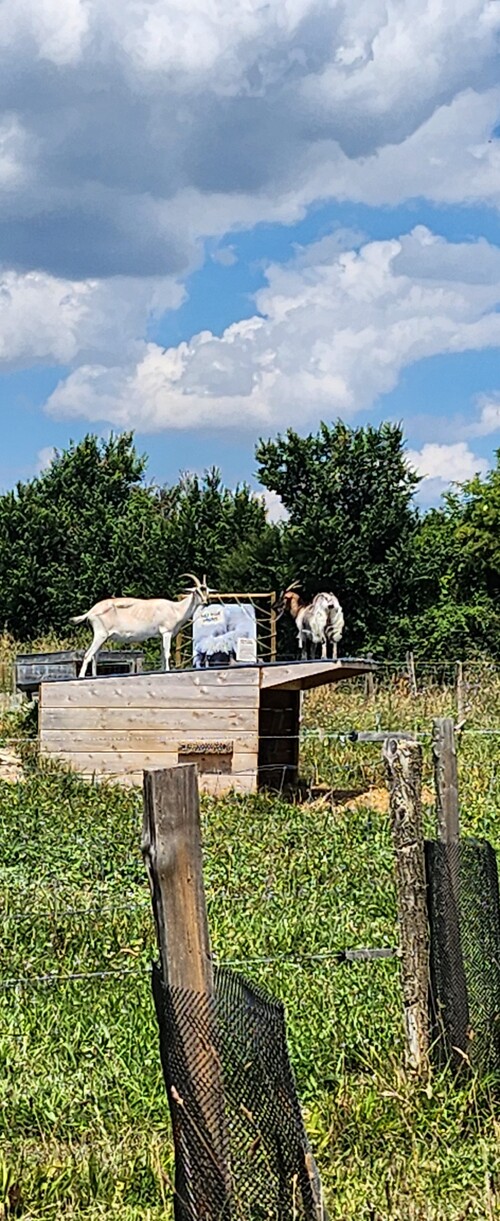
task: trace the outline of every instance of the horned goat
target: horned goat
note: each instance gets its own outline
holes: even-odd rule
[[[315,595],[310,604],[305,604],[296,590],[297,582],[293,582],[284,593],[279,604],[278,617],[288,611],[296,623],[300,655],[303,660],[308,658],[308,648],[314,657],[318,646],[321,646],[321,657],[326,659],[328,642],[332,643],[332,657],[337,659],[337,645],[341,638],[344,626],[344,615],[338,599],[332,592],[321,592]]]
[[[169,670],[171,643],[182,627],[191,619],[199,606],[208,603],[210,592],[204,579],[203,584],[191,574],[182,574],[194,582],[194,586],[182,600],[173,602],[165,599],[113,598],[106,599],[96,604],[87,612],[72,619],[73,623],[89,622],[94,634],[92,642],[84,656],[79,675],[83,679],[91,662],[92,674],[96,675],[96,655],[106,640],[137,642],[160,636],[162,643],[163,669]]]

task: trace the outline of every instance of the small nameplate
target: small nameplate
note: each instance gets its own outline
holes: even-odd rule
[[[233,743],[217,741],[215,742],[203,742],[198,741],[194,742],[184,742],[178,745],[178,755],[189,754],[189,755],[198,754],[226,755],[233,753]]]

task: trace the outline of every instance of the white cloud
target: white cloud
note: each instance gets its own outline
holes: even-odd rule
[[[238,260],[234,247],[231,245],[227,245],[218,248],[213,252],[212,257],[213,261],[223,266],[229,267],[234,265]]]
[[[0,368],[12,368],[49,361],[60,365],[72,364],[75,360],[98,356],[107,359],[128,355],[136,340],[143,334],[148,318],[166,307],[180,304],[184,291],[173,281],[149,282],[117,279],[112,281],[68,281],[37,272],[20,275],[12,271],[0,272]]]
[[[289,515],[281,499],[278,494],[271,490],[265,490],[260,496],[264,503],[266,510],[266,515],[269,522],[275,523],[287,519]]]
[[[423,481],[419,490],[419,496],[425,502],[430,503],[436,500],[451,483],[465,483],[477,474],[484,475],[488,469],[488,462],[471,451],[466,442],[461,441],[448,444],[427,443],[418,451],[409,449],[406,455],[409,465],[421,475]]]
[[[38,475],[48,468],[52,463],[56,455],[56,450],[54,446],[45,446],[38,451],[36,461],[35,470]]]
[[[425,357],[500,345],[500,249],[483,242],[451,244],[420,226],[397,240],[367,242],[358,250],[346,250],[322,241],[301,250],[289,264],[269,267],[266,287],[255,296],[259,314],[229,327],[220,338],[206,331],[166,352],[154,344],[144,344],[140,359],[126,366],[105,367],[96,363],[81,366],[56,388],[48,402],[48,411],[59,417],[79,416],[147,430],[231,427],[241,432],[272,429],[287,424],[304,425],[340,413],[346,418],[370,406],[376,397],[395,387],[402,368]]]
[[[473,436],[490,435],[500,430],[500,392],[489,396],[483,395],[478,396],[476,402],[480,409],[480,419],[472,423],[468,429],[469,434]]]
[[[62,6],[58,0],[3,0],[0,10],[0,45],[5,55],[14,52],[16,56],[46,60],[60,68],[73,63],[80,58],[86,33],[89,28],[91,8],[87,0],[65,0]]]
[[[498,44],[500,5],[492,0],[267,0],[194,0],[188,7],[180,0],[44,0],[4,0],[0,8],[1,83],[0,122],[15,123],[24,135],[15,157],[16,191],[9,190],[0,209],[0,259],[23,271],[37,269],[66,278],[178,274],[191,268],[201,238],[264,221],[297,219],[313,200],[338,198],[390,204],[422,194],[436,201],[477,200],[500,204],[500,142],[491,136],[499,115]]]

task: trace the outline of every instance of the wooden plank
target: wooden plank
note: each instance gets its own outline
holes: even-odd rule
[[[362,660],[352,662],[320,660],[316,661],[277,664],[273,666],[263,666],[261,672],[261,689],[280,688],[291,690],[308,690],[324,684],[330,684],[369,673],[372,668],[371,664]]]
[[[429,1037],[428,1002],[429,974],[429,948],[424,847],[421,802],[422,752],[420,743],[389,739],[384,746],[383,754],[386,764],[390,796],[390,811],[395,857],[404,1013],[409,1065],[419,1072],[427,1071],[428,1063]]]
[[[209,1187],[203,1177],[186,1175],[186,1137],[193,1141],[192,1126],[196,1119],[202,1130],[198,1138],[202,1142],[206,1131],[217,1172],[216,1188],[229,1198],[231,1184],[228,1135],[225,1120],[225,1103],[217,1038],[212,961],[203,877],[200,818],[196,769],[190,765],[156,772],[146,772],[144,778],[144,811],[142,848],[151,889],[163,984],[179,991],[181,1009],[189,992],[200,996],[193,1006],[196,1012],[200,1010],[204,1026],[204,1037],[195,1039],[179,1025],[177,1035],[183,1044],[183,1061],[190,1078],[190,1091],[195,1095],[194,1114],[185,1113],[185,1104],[174,1089],[166,1059],[163,1066],[172,1117],[176,1155],[176,1187],[181,1181],[189,1194],[189,1214],[178,1191],[174,1207],[175,1218],[214,1215],[215,1201],[205,1195]],[[170,1002],[174,1010],[179,999],[171,991]],[[157,1011],[161,1028],[162,1000],[157,1001]],[[183,1178],[178,1175],[180,1156],[183,1161]]]
[[[244,776],[234,776],[223,774],[218,775],[202,774],[199,777],[199,781],[200,791],[209,795],[216,797],[221,797],[228,793],[233,792],[244,794],[256,792],[257,788],[257,770],[252,773]]]
[[[119,774],[124,771],[140,771],[150,768],[161,768],[177,765],[177,751],[137,752],[110,751],[106,752],[89,752],[65,750],[52,750],[42,749],[43,756],[61,760],[73,769],[86,775],[99,774]]]
[[[43,684],[44,696],[44,707],[146,707],[191,707],[196,704],[208,707],[223,702],[233,706],[252,706],[258,701],[259,681],[259,667],[235,667],[216,671],[189,671],[159,675],[132,675],[121,678],[107,678],[48,683]]]
[[[234,792],[242,794],[256,792],[257,788],[257,770],[252,773],[234,777],[230,774],[200,774],[199,779],[199,791],[216,797],[221,797],[230,792]],[[142,788],[144,772],[135,766],[135,770],[125,770],[118,772],[104,773],[106,772],[96,773],[91,770],[84,770],[75,765],[75,762],[70,760],[68,766],[85,780],[90,780],[109,785],[122,785],[126,787],[133,787]]]
[[[178,759],[177,748],[162,749],[143,751],[105,750],[73,750],[69,743],[62,748],[48,749],[44,742],[41,752],[45,757],[58,758],[86,774],[97,772],[118,773],[124,770],[143,770],[177,765]],[[232,773],[256,769],[257,752],[253,750],[234,753],[232,757],[233,761]]]
[[[163,733],[159,730],[115,730],[101,731],[92,729],[82,730],[47,729],[43,727],[40,736],[41,749],[49,752],[61,750],[73,753],[79,752],[88,753],[94,751],[133,753],[167,751],[177,751],[181,743],[188,739],[192,742],[218,742],[221,738],[211,723],[204,730],[196,729],[192,731],[176,730]],[[224,737],[232,744],[233,752],[257,752],[259,739],[257,732],[226,733],[224,728]]]
[[[232,707],[226,708],[220,704],[215,707],[198,706],[158,708],[151,707],[141,708],[114,707],[110,708],[69,706],[64,708],[47,707],[43,701],[40,719],[42,733],[56,730],[60,732],[100,731],[163,732],[178,730],[180,734],[188,736],[205,735],[208,729],[210,736],[225,735],[232,736],[237,733],[256,732],[258,725],[258,705],[256,701],[251,707]]]

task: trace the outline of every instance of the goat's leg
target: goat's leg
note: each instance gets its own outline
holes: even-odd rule
[[[163,667],[164,671],[168,671],[170,667],[170,652],[172,639],[172,635],[171,631],[160,629],[162,641]]]
[[[89,663],[92,663],[92,674],[96,675],[96,655],[107,638],[107,632],[103,629],[94,629],[94,637],[91,644],[85,653],[79,674],[79,678],[85,677]]]

